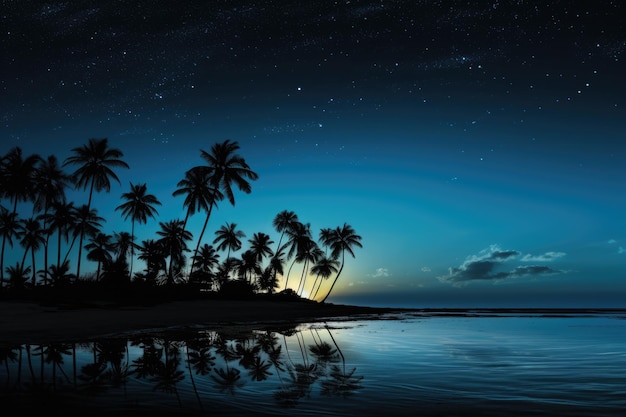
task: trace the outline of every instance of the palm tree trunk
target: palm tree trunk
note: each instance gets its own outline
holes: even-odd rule
[[[81,231],[79,240],[78,257],[77,262],[77,266],[76,280],[77,282],[80,278],[80,269],[81,263],[82,249],[82,245],[84,233],[85,232]]]
[[[285,290],[287,289],[288,281],[290,273],[291,270],[296,261],[295,257],[290,266],[285,280]]]
[[[129,274],[129,280],[133,279],[132,278],[133,267],[134,253],[134,233],[135,223],[134,218],[131,222],[131,256]]]
[[[342,251],[342,261],[341,266],[329,290],[326,295],[322,300],[321,303],[324,303],[333,290],[333,288],[337,281],[343,269],[345,260],[345,251]]]
[[[210,205],[209,210],[207,213],[203,227],[200,234],[198,238],[197,244],[192,258],[192,262],[190,270],[190,277],[193,272],[195,265],[195,261],[197,258],[197,256],[201,242],[207,226],[212,210],[214,204],[213,203],[215,197],[215,193],[213,193],[212,201]]]
[[[31,248],[31,259],[33,271],[32,276],[32,282],[33,288],[36,284],[36,275],[35,256],[35,252],[34,248]]]

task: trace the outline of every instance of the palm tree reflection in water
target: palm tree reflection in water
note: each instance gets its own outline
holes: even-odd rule
[[[221,412],[254,406],[267,408],[267,412],[281,408],[296,408],[303,399],[314,400],[316,396],[346,396],[357,391],[362,377],[356,374],[356,369],[347,370],[345,359],[328,326],[304,328],[291,327],[280,330],[254,330],[230,335],[222,331],[189,330],[184,333],[141,335],[129,338],[112,338],[83,343],[58,343],[46,345],[0,345],[0,380],[4,381],[0,396],[6,404],[34,408],[44,395],[47,401],[54,397],[53,407],[98,407],[98,413],[110,405],[116,411],[169,409],[173,410],[203,412],[217,408]]]

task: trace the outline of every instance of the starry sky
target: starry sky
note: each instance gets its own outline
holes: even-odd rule
[[[116,171],[121,182],[93,199],[107,233],[131,230],[115,208],[131,183],[143,183],[162,203],[157,218],[135,228],[139,240],[155,236],[159,221],[184,218],[183,198],[171,196],[187,168],[204,163],[199,152],[227,139],[239,143],[239,153],[259,176],[249,194],[235,192],[236,206],[223,202],[211,216],[205,242],[226,222],[234,223],[250,238],[259,231],[279,240],[271,220],[282,210],[291,210],[317,234],[321,228],[351,224],[364,246],[349,258],[329,302],[422,307],[626,307],[626,85],[624,3],[617,1],[350,1],[121,1],[8,1],[1,3],[0,153],[18,145],[26,154],[55,155],[62,161],[91,138],[108,138],[110,146],[121,150],[131,169]],[[198,237],[205,216],[194,215],[187,226]],[[86,204],[86,193],[71,192],[69,199]]]

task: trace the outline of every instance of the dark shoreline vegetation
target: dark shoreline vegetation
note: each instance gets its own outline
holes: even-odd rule
[[[115,209],[128,224],[129,230],[106,233],[103,228],[106,221],[92,204],[94,193],[110,192],[112,182],[121,183],[114,170],[131,168],[123,159],[123,151],[109,147],[108,138],[92,138],[85,145],[71,149],[71,154],[61,164],[56,156],[24,155],[19,147],[12,148],[0,160],[0,234],[2,241],[0,261],[0,299],[22,299],[51,304],[88,305],[92,299],[106,299],[111,303],[152,303],[193,298],[309,300],[324,303],[332,291],[344,268],[346,254],[355,257],[354,248],[362,247],[361,238],[347,222],[335,228],[321,228],[316,239],[310,224],[301,222],[295,212],[283,209],[271,222],[279,237],[277,243],[265,232],[256,232],[246,241],[247,235],[233,222],[228,222],[217,230],[211,244],[203,241],[212,211],[223,201],[235,206],[235,191],[251,194],[251,183],[259,177],[238,153],[239,144],[228,140],[214,144],[209,151],[200,150],[201,165],[194,166],[184,172],[171,195],[183,197],[184,219],[160,220],[157,236],[137,242],[136,227],[158,217],[159,198],[148,193],[147,183],[130,183],[130,190],[121,194],[121,203]],[[196,237],[187,227],[188,219],[199,212],[205,215],[203,226]],[[87,203],[80,205],[65,199],[68,189],[85,190]],[[5,266],[5,255],[10,249],[20,261]],[[289,287],[290,272],[295,264],[300,264],[302,272],[295,275]],[[90,262],[95,271],[85,274],[83,260]],[[144,261],[145,269],[136,271],[135,260]],[[70,165],[76,168],[71,174],[63,170]]]

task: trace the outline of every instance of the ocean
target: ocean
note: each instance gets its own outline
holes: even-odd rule
[[[0,400],[25,412],[34,407],[62,411],[69,415],[91,413],[130,415],[208,415],[354,416],[626,416],[626,310],[425,310],[370,318],[341,319],[279,327],[250,326],[229,331],[198,328],[128,334],[100,340],[87,340],[53,344],[1,346]]]

